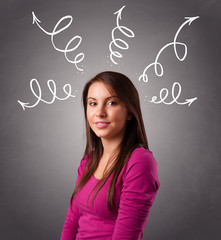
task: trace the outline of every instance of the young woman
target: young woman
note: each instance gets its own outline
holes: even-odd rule
[[[127,239],[136,240],[142,238],[144,229],[150,209],[154,201],[159,185],[156,162],[152,154],[148,149],[148,145],[141,112],[138,93],[132,82],[125,75],[115,72],[102,72],[89,81],[85,86],[83,92],[83,101],[85,114],[87,142],[83,158],[78,169],[78,175],[74,192],[72,196],[63,229],[62,233],[61,240],[88,239],[95,240],[120,240]]]

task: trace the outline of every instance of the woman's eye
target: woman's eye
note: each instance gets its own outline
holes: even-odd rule
[[[95,106],[97,104],[94,102],[89,102],[90,107],[91,106]]]
[[[117,102],[113,101],[108,102],[108,105],[112,105],[113,106],[117,105]]]

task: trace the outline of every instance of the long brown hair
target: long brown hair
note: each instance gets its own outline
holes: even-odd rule
[[[107,203],[110,210],[116,210],[114,204],[114,195],[115,185],[117,181],[119,175],[121,171],[126,164],[130,156],[134,149],[141,146],[148,149],[148,144],[141,112],[139,97],[138,93],[135,87],[129,78],[122,74],[117,72],[106,71],[98,74],[93,78],[87,82],[84,88],[82,97],[83,101],[85,118],[86,126],[86,133],[87,141],[84,156],[87,156],[87,164],[83,174],[80,180],[73,193],[71,201],[77,193],[87,182],[94,173],[98,166],[101,157],[103,153],[103,148],[101,140],[91,129],[87,120],[87,101],[88,91],[91,85],[96,82],[101,82],[105,84],[110,92],[114,93],[122,102],[126,107],[128,111],[132,116],[131,120],[127,121],[127,124],[124,136],[118,148],[118,154],[113,162],[111,166],[108,170],[100,180],[93,190],[98,189],[94,195],[93,201],[98,193],[113,172],[113,176],[109,187],[108,194],[108,199]]]

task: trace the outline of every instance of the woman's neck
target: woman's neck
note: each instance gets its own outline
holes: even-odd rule
[[[103,156],[105,156],[105,158],[109,158],[113,157],[113,155],[117,154],[119,151],[119,145],[121,141],[120,139],[113,141],[109,141],[105,139],[102,139],[103,151]]]

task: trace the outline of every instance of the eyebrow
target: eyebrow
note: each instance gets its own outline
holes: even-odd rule
[[[117,98],[120,99],[116,96],[109,96],[111,97],[107,97],[106,100],[113,98]],[[97,99],[93,97],[89,97],[85,100],[88,101],[90,99],[95,100]]]

